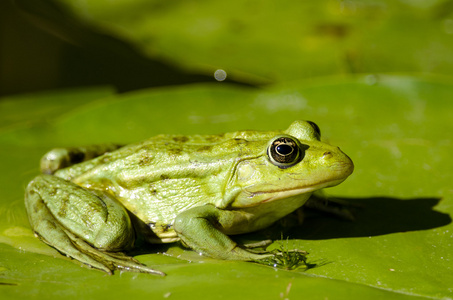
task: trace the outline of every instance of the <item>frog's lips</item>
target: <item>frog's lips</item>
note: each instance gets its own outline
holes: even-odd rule
[[[250,199],[258,196],[264,196],[262,201],[258,203],[264,203],[293,196],[309,193],[313,192],[320,189],[337,185],[344,181],[347,177],[340,179],[332,181],[332,180],[324,182],[320,182],[316,184],[309,186],[287,189],[272,190],[262,191],[256,192],[246,191],[249,195]]]

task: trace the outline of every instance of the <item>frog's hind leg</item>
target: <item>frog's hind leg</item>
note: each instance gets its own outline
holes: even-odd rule
[[[83,162],[99,156],[105,153],[110,152],[122,147],[122,145],[114,144],[102,144],[98,145],[94,145],[82,147],[58,148],[53,149],[45,154],[41,159],[40,165],[42,173],[47,174],[52,174],[56,171],[63,168],[68,167],[77,163]]]
[[[164,275],[165,274],[145,266],[133,258],[118,251],[130,249],[134,243],[135,233],[126,210],[113,199],[105,195],[93,193],[70,182],[52,175],[39,175],[27,187],[25,197],[25,203],[31,226],[38,237],[62,253],[95,268],[102,270],[111,274],[115,269]]]

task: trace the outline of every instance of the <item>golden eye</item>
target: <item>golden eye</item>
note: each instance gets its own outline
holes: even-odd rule
[[[287,136],[280,136],[272,140],[268,148],[267,153],[269,158],[272,163],[280,168],[287,168],[299,162],[300,160],[300,149],[298,144],[294,138]]]

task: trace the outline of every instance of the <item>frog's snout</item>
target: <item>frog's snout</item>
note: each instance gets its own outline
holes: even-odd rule
[[[343,157],[344,158],[339,161],[339,165],[343,170],[345,176],[347,177],[353,173],[354,169],[354,164],[350,157],[342,152]]]
[[[354,167],[354,165],[351,159],[344,152],[343,153],[339,147],[334,148],[336,149],[324,151],[321,156],[321,160],[322,160],[329,165],[331,165],[332,169],[333,169],[343,174],[346,177],[353,173]]]

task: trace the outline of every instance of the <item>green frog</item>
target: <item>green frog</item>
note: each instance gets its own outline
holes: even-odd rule
[[[124,253],[133,249],[135,242],[141,232],[149,243],[167,243],[179,241],[201,254],[219,259],[230,260],[253,261],[267,258],[273,254],[254,251],[238,244],[228,236],[257,231],[265,228],[304,205],[314,191],[339,184],[353,172],[353,162],[339,148],[320,141],[321,134],[318,125],[309,121],[295,121],[285,131],[240,131],[216,135],[159,135],[138,143],[123,146],[114,144],[87,147],[54,149],[46,154],[41,161],[42,174],[33,179],[26,188],[25,202],[31,226],[37,237],[64,254],[83,263],[111,274],[115,269],[164,275],[164,273],[144,265]]]

